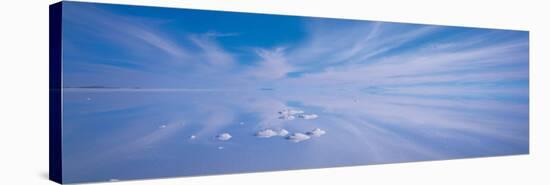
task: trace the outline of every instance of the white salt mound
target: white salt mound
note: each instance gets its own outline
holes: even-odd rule
[[[228,133],[224,133],[217,135],[216,138],[221,141],[226,141],[232,138],[232,136]]]
[[[309,135],[319,137],[322,135],[326,134],[326,131],[319,129],[321,128],[318,128],[314,129],[314,130],[307,133]]]
[[[290,115],[301,114],[305,112],[301,110],[285,109],[283,110],[278,112],[279,114],[284,115]]]
[[[264,130],[258,131],[256,134],[257,137],[264,138],[269,138],[275,136],[279,135],[278,134],[278,133],[270,129],[266,129]]]
[[[318,117],[318,115],[314,114],[302,114],[298,116],[300,117],[300,118],[308,120],[313,119],[319,118]]]
[[[280,119],[287,120],[294,120],[295,118],[295,116],[291,115],[282,115],[278,118]]]
[[[284,136],[288,135],[289,132],[287,130],[283,129],[281,129],[277,131],[270,129],[263,129],[265,130],[258,131],[256,134],[257,137],[264,138],[268,138],[276,136]]]
[[[295,133],[292,135],[287,137],[287,139],[296,143],[306,140],[310,139],[310,136],[307,135],[302,133]]]
[[[287,130],[283,129],[281,129],[278,134],[279,136],[283,136],[283,137],[289,134],[289,132]]]

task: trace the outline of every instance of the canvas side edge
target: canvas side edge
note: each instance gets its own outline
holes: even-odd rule
[[[62,1],[49,6],[49,180],[62,184],[62,115],[62,91],[62,79],[61,75],[62,59]]]

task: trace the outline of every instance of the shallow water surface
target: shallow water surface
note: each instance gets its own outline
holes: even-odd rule
[[[528,153],[528,117],[527,104],[513,101],[502,101],[492,98],[431,98],[350,90],[318,91],[314,94],[303,94],[273,90],[242,91],[134,90],[81,90],[67,89],[64,93],[63,157],[64,171],[68,181],[99,181],[157,177],[185,176],[326,167],[459,158],[517,154]],[[276,133],[283,128],[289,133],[284,136],[260,137],[257,132],[270,129]],[[304,111],[293,119],[285,119],[280,115],[283,110]],[[305,134],[310,138],[296,142],[289,138],[296,133]],[[224,141],[217,136],[225,132],[232,137]],[[323,130],[324,134],[317,136],[310,134],[315,129]],[[304,119],[304,115],[312,114],[319,116],[312,119]]]

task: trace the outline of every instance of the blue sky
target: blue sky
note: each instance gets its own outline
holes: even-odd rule
[[[70,182],[198,175],[325,167],[522,154],[529,153],[529,33],[521,31],[472,28],[270,15],[65,2],[63,12],[63,87],[105,86],[123,89],[81,89],[67,88],[64,92],[64,176]],[[265,129],[286,130],[291,134],[307,133],[319,128],[326,133],[295,144],[285,137],[258,138],[255,134]],[[311,121],[296,114],[296,119],[281,119],[278,112],[286,109],[299,110],[319,116]],[[232,138],[224,142],[215,138],[222,133],[230,133]],[[141,89],[124,89],[137,86]]]
[[[70,76],[64,80],[65,86],[76,86],[97,85],[126,87],[135,86],[146,88],[225,88],[238,84],[250,86],[282,85],[300,83],[299,79],[316,78],[333,74],[337,71],[362,73],[361,69],[374,70],[381,67],[391,68],[386,76],[364,76],[371,78],[383,78],[394,74],[402,76],[408,74],[450,76],[453,72],[463,74],[473,71],[478,74],[501,72],[512,69],[526,68],[528,62],[514,63],[520,55],[526,61],[528,32],[390,23],[264,15],[258,14],[224,13],[208,11],[128,7],[67,3],[64,18],[64,56],[66,60],[64,75]],[[415,65],[414,62],[430,63],[427,59],[445,61],[429,66]],[[486,57],[499,57],[498,68]],[[424,71],[404,71],[409,65]],[[195,79],[204,79],[199,84]],[[479,62],[471,62],[471,60],[484,60]]]

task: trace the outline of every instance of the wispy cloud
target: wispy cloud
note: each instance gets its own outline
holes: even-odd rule
[[[240,35],[239,33],[222,33],[214,31],[209,31],[205,33],[205,36],[212,37],[232,37]]]
[[[164,37],[159,34],[149,30],[145,28],[141,28],[131,25],[122,25],[116,24],[122,28],[116,28],[122,30],[128,30],[128,33],[133,36],[140,39],[146,43],[157,48],[174,57],[180,60],[185,58],[189,56],[188,51],[170,40]]]
[[[145,25],[142,21],[134,18],[120,15],[92,6],[83,6],[76,9],[69,8],[65,9],[67,13],[73,16],[64,16],[65,20],[71,23],[80,25],[87,28],[92,33],[96,33],[98,37],[107,37],[111,43],[120,45],[124,48],[136,53],[145,52],[143,45],[147,45],[157,49],[166,55],[174,58],[175,59],[182,59],[189,56],[189,51],[185,48],[173,41],[171,37],[161,31],[156,29],[152,26]]]
[[[251,76],[256,78],[269,80],[280,79],[286,77],[287,73],[291,72],[295,68],[289,64],[286,58],[285,53],[286,48],[279,47],[271,50],[261,49],[257,49],[256,53],[261,59],[256,66],[251,67],[248,72]]]
[[[196,123],[192,135],[185,133],[181,138],[202,142],[200,138],[213,138],[223,141],[231,140],[233,136],[226,132],[236,123],[246,121],[246,125],[239,128],[251,127],[260,138],[276,137],[298,143],[310,139],[338,149],[358,149],[343,152],[361,162],[389,162],[528,152],[529,131],[528,127],[529,105],[529,42],[527,33],[499,30],[465,30],[435,26],[411,25],[377,22],[356,22],[343,24],[327,21],[305,19],[305,36],[294,43],[276,44],[272,46],[250,46],[236,47],[221,40],[245,35],[240,33],[227,33],[212,31],[197,33],[171,33],[133,18],[93,9],[84,9],[79,12],[68,12],[83,19],[66,17],[71,23],[81,25],[94,35],[123,48],[122,57],[133,56],[132,60],[117,66],[96,63],[67,64],[67,68],[76,69],[73,77],[66,80],[95,78],[100,82],[119,82],[123,84],[139,81],[157,83],[160,87],[170,85],[183,88],[147,88],[140,91],[174,92],[189,93],[179,105],[191,105],[177,113],[187,117]],[[140,137],[129,137],[136,141],[132,146],[145,146],[165,141],[180,131],[183,126],[163,123]],[[267,86],[275,90],[261,93],[252,90]],[[111,107],[93,108],[93,112],[118,110]],[[134,69],[133,63],[143,65],[152,72]],[[249,120],[241,120],[242,114],[253,115]],[[285,128],[296,133],[291,134],[286,130],[268,129],[264,128]],[[127,102],[127,106],[136,107],[136,102]],[[447,149],[450,147],[461,147],[461,151]],[[289,102],[299,102],[297,106],[288,106]],[[72,44],[78,48],[86,44]],[[146,102],[147,106],[160,102]],[[96,26],[83,25],[84,21]],[[117,154],[124,153],[120,148]],[[77,43],[81,40],[70,40]]]
[[[228,53],[222,48],[214,41],[215,36],[212,36],[212,33],[207,33],[202,35],[191,35],[189,38],[197,47],[201,49],[202,53],[199,53],[199,56],[196,62],[201,62],[206,63],[211,65],[207,66],[211,69],[224,68],[230,67],[234,64],[234,60],[232,55]]]

